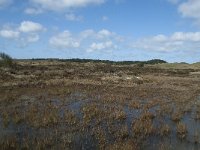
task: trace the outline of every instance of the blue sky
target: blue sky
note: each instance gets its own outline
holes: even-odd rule
[[[200,61],[200,0],[55,0],[0,0],[0,51],[5,52],[16,58],[88,58],[97,59],[120,60],[147,60],[157,58],[166,60],[170,62],[180,62],[184,61],[190,63]]]

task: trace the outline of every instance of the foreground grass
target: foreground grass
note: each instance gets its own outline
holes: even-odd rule
[[[199,136],[200,96],[200,79],[196,74],[195,76],[180,69],[175,70],[163,69],[146,65],[141,68],[136,65],[113,65],[102,63],[87,63],[47,61],[22,61],[17,63],[21,69],[8,71],[1,71],[0,86],[0,147],[3,149],[30,149],[34,147],[36,149],[138,149],[162,149],[181,148],[192,149],[200,145]],[[191,72],[199,70],[190,69]]]

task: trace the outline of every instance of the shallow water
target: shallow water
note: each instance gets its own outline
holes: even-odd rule
[[[55,98],[50,100],[49,103],[56,107],[60,108],[59,114],[62,119],[66,110],[69,111],[74,112],[76,116],[79,120],[80,127],[83,122],[83,115],[82,108],[91,104],[95,104],[100,110],[105,111],[108,109],[114,110],[117,109],[121,110],[125,112],[126,118],[123,120],[118,120],[114,121],[110,124],[103,120],[97,126],[95,120],[90,122],[92,123],[88,126],[86,131],[80,132],[78,129],[76,132],[64,134],[65,128],[69,128],[63,123],[59,124],[54,127],[49,127],[42,129],[38,130],[37,128],[29,126],[28,124],[24,123],[14,124],[10,119],[8,126],[4,128],[2,116],[0,116],[0,140],[6,137],[15,135],[17,138],[19,143],[23,144],[24,138],[28,135],[29,139],[32,140],[37,137],[43,137],[51,135],[54,136],[58,129],[62,136],[70,136],[68,137],[71,141],[71,149],[98,149],[98,140],[93,136],[92,129],[95,129],[97,127],[102,129],[106,136],[107,143],[111,143],[115,142],[116,138],[110,131],[110,125],[111,125],[115,128],[114,132],[115,132],[122,127],[128,127],[128,135],[127,139],[133,138],[134,134],[132,131],[132,125],[133,121],[139,119],[141,115],[144,111],[144,106],[150,101],[141,100],[142,107],[139,109],[134,109],[129,107],[128,103],[123,105],[116,103],[102,103],[99,96],[97,99],[82,99],[83,94],[76,93],[70,95],[69,100],[66,102]],[[171,130],[171,134],[167,136],[161,136],[157,134],[151,135],[145,139],[141,148],[151,150],[164,148],[162,149],[185,150],[187,149],[196,150],[200,149],[200,120],[195,120],[194,115],[195,117],[197,109],[196,105],[200,100],[199,96],[198,99],[194,101],[191,111],[184,113],[181,122],[185,124],[187,128],[187,135],[185,139],[179,139],[176,132],[176,122],[172,121],[170,115],[166,114],[158,115],[159,110],[162,109],[159,104],[151,106],[147,111],[155,115],[155,117],[153,120],[153,125],[155,129],[159,129],[162,124],[168,124]],[[25,109],[21,109],[22,112],[26,113],[26,106],[37,101],[32,97],[29,102],[27,97],[25,96],[23,97],[24,101],[20,106]],[[177,108],[174,103],[169,103],[167,99],[166,101],[162,101],[167,104],[172,108],[173,112],[175,112]],[[45,103],[37,105],[42,108],[45,104]],[[57,139],[60,140],[60,137]]]

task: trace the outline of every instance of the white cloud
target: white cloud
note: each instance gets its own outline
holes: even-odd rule
[[[50,45],[54,46],[55,47],[60,49],[67,48],[78,48],[80,45],[79,41],[74,38],[73,37],[70,32],[66,30],[66,31],[63,32],[58,34],[58,35],[51,37],[49,41]]]
[[[74,8],[80,7],[84,7],[91,4],[100,4],[104,3],[105,0],[30,0],[32,3],[37,4],[37,5],[42,7],[44,9],[58,11],[65,9]]]
[[[99,31],[98,34],[104,36],[108,36],[112,35],[112,32],[108,31],[110,30],[103,29]]]
[[[27,14],[32,15],[37,15],[43,13],[43,10],[42,9],[30,8],[26,8],[24,12]]]
[[[105,29],[103,29],[101,30],[97,33],[97,37],[100,38],[107,38],[112,36],[113,35],[115,34]]]
[[[83,19],[83,17],[82,16],[78,16],[72,13],[69,13],[65,15],[66,19],[69,21],[82,21]]]
[[[174,33],[171,37],[172,40],[181,41],[187,41],[196,42],[200,42],[200,32],[186,32],[188,33],[181,32],[178,32]]]
[[[85,39],[91,37],[93,38],[95,35],[96,34],[94,30],[90,29],[86,29],[88,30],[85,30],[80,33],[80,37],[81,39]]]
[[[97,39],[101,39],[110,40],[110,39],[114,40],[118,42],[123,42],[124,41],[124,37],[123,37],[119,35],[114,32],[108,31],[110,30],[103,29],[101,30],[95,34],[95,35]]]
[[[44,30],[44,28],[41,24],[30,21],[23,21],[20,26],[19,29],[20,32],[28,33],[31,32],[39,32]]]
[[[118,44],[119,46],[121,44],[121,40],[120,42],[119,39],[120,36],[116,34],[115,33],[105,29],[103,29],[99,31],[95,31],[91,29],[88,29],[76,34],[73,34],[67,30],[56,35],[50,38],[49,43],[51,45],[56,48],[61,49],[74,48],[78,48],[86,51],[89,52],[101,51],[101,50],[109,52],[118,48]]]
[[[11,4],[12,2],[12,0],[0,0],[0,8],[6,7],[7,6]]]
[[[88,52],[92,52],[96,51],[105,50],[109,51],[117,48],[117,46],[112,43],[114,42],[110,41],[105,41],[107,42],[95,43],[95,42],[91,44],[88,50],[86,51]]]
[[[199,23],[200,23],[200,0],[187,0],[187,1],[180,4],[178,8],[179,12],[183,15],[181,16],[194,19]]]
[[[84,39],[88,39],[91,38],[89,39],[102,40],[108,40],[106,41],[111,40],[117,40],[115,41],[121,42],[123,41],[123,37],[120,36],[115,33],[110,31],[106,29],[103,29],[97,32],[91,29],[87,29],[89,30],[85,30],[80,33],[80,38]]]
[[[108,39],[119,38],[119,36],[117,34],[106,29],[103,29],[97,32],[93,31],[95,30],[90,29],[88,30],[84,30],[86,31],[81,32],[81,36],[87,38],[85,37],[90,38],[88,37],[95,39]]]
[[[10,40],[13,39],[17,41],[17,44],[21,45],[26,46],[30,43],[34,43],[38,41],[39,41],[40,37],[40,33],[45,29],[41,24],[32,22],[30,21],[24,21],[19,25],[12,26],[8,25],[4,26],[3,29],[0,30],[0,37]]]
[[[2,29],[4,30],[0,30],[0,35],[1,37],[11,39],[15,39],[19,37],[20,36],[20,32],[11,30],[12,29]]]
[[[160,34],[155,36],[151,39],[154,41],[159,42],[164,42],[168,40],[168,37],[162,34]]]
[[[200,47],[200,32],[176,32],[169,36],[163,35],[156,35],[156,36],[139,39],[135,41],[131,44],[132,48],[141,50],[156,51],[164,52],[181,51],[185,51],[199,49]]]

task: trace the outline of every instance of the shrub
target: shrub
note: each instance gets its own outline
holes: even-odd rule
[[[153,59],[145,62],[148,64],[152,64],[153,65],[154,64],[167,63],[166,61],[159,59]]]
[[[183,123],[179,122],[177,125],[177,131],[178,137],[182,139],[186,137],[187,131],[186,125]]]
[[[2,52],[0,52],[0,67],[12,67],[13,65],[13,61],[12,57],[7,54],[6,54]]]

